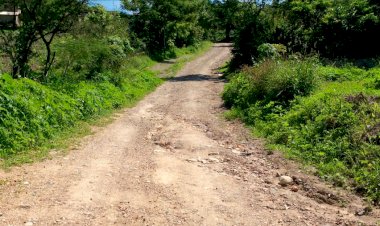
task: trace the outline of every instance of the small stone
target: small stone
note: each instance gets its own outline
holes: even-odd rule
[[[31,184],[30,183],[26,181],[22,184],[27,185]]]
[[[208,161],[215,163],[219,163],[220,161],[220,160],[216,158],[211,157],[207,159],[210,160]]]
[[[298,187],[294,185],[295,186],[293,186],[289,189],[294,192],[298,192],[299,188]]]
[[[205,164],[210,163],[206,160],[201,160],[201,163]]]
[[[190,159],[186,159],[187,162],[197,162],[199,160],[192,158]]]
[[[293,179],[291,177],[287,176],[281,176],[279,180],[280,180],[279,183],[281,186],[286,186],[292,183],[293,181]]]
[[[211,152],[207,154],[210,156],[220,155],[219,154],[219,152]]]
[[[371,211],[372,213],[372,208],[370,207],[364,207],[366,208],[356,211],[355,215],[356,214],[357,216],[361,216],[368,215]]]
[[[21,208],[26,209],[32,208],[31,207],[31,206],[27,204],[22,204],[18,206]]]
[[[235,149],[232,150],[232,151],[234,154],[241,155],[241,152],[239,150]]]
[[[23,225],[26,226],[33,226],[34,224],[35,223],[28,221],[30,222],[27,222]]]
[[[156,149],[152,152],[159,153],[164,153],[166,151],[161,149],[160,149]]]
[[[4,216],[2,215],[4,214],[0,212],[0,217]]]

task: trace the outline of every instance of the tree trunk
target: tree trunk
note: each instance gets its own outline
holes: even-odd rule
[[[12,67],[12,77],[15,79],[19,78],[18,77],[18,73],[19,75],[20,68],[17,63],[14,63]]]
[[[44,68],[43,77],[46,78],[48,74],[53,63],[55,57],[55,53],[52,54],[51,49],[51,44],[56,34],[55,32],[52,33],[50,38],[48,40],[47,38],[44,34],[42,30],[40,30],[39,33],[43,42],[44,42],[46,49],[46,58]]]
[[[230,38],[232,28],[231,24],[227,24],[226,26],[225,33],[225,37],[226,41],[230,41],[231,40],[231,36]]]
[[[53,63],[55,54],[54,53],[52,57],[52,55],[50,45],[51,44],[47,42],[46,44],[45,42],[47,54],[46,57],[44,69],[43,76],[46,78],[51,67],[52,63]]]

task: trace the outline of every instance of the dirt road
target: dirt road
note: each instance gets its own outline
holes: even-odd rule
[[[0,225],[267,225],[357,225],[361,222],[371,225],[377,224],[380,214],[376,209],[364,216],[355,216],[356,211],[361,215],[365,206],[357,197],[332,189],[320,182],[315,177],[302,174],[295,164],[285,161],[277,154],[268,155],[262,146],[262,142],[251,138],[247,129],[237,122],[226,122],[222,116],[223,109],[220,96],[224,83],[213,70],[230,58],[230,47],[225,44],[218,44],[203,56],[185,66],[177,77],[167,82],[143,100],[135,107],[117,115],[115,121],[106,127],[98,129],[95,134],[87,137],[73,150],[66,156],[58,156],[43,162],[14,168],[9,172],[0,172]],[[287,187],[281,187],[278,183],[279,175],[294,176],[295,182]]]

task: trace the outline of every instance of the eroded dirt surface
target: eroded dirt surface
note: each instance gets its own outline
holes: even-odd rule
[[[354,215],[367,206],[357,197],[324,185],[315,177],[302,174],[296,164],[283,160],[279,154],[268,155],[264,149],[261,141],[251,138],[247,129],[237,122],[226,122],[222,116],[223,109],[220,97],[224,82],[212,71],[230,58],[230,47],[226,44],[218,44],[203,56],[190,63],[173,79],[165,83],[136,106],[119,114],[113,123],[97,130],[95,134],[87,137],[66,156],[57,156],[43,162],[14,168],[9,172],[0,172],[0,225],[327,225],[376,225],[380,215],[376,209],[363,216]],[[294,177],[295,183],[286,187],[281,187],[278,183],[280,174]]]

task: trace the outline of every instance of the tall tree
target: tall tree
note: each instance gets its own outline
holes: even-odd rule
[[[242,3],[242,7],[241,11],[242,15],[239,21],[239,27],[236,28],[236,33],[234,41],[234,51],[233,49],[234,57],[232,62],[232,66],[238,67],[239,65],[244,64],[251,65],[257,62],[258,53],[257,48],[262,44],[271,41],[273,32],[273,24],[270,18],[270,14],[267,12],[265,10],[267,6],[265,0],[258,1],[245,1]]]
[[[218,20],[225,32],[225,40],[230,41],[231,39],[231,31],[237,27],[240,23],[239,19],[239,15],[241,12],[241,7],[243,4],[238,0],[218,0],[214,2],[215,12]]]
[[[346,57],[355,58],[375,56],[380,50],[378,43],[380,32],[380,21],[379,10],[377,1],[371,0],[288,0],[281,3],[282,14],[284,21],[280,29],[281,37],[284,37],[280,41],[289,46],[292,51],[296,51],[304,53],[317,52],[323,56],[330,57]]]
[[[193,44],[201,36],[202,30],[198,23],[201,14],[199,10],[203,10],[207,2],[206,0],[185,0],[187,1],[179,0],[123,0],[124,8],[133,12],[131,19],[131,27],[133,31],[137,33],[140,38],[144,40],[147,45],[148,51],[152,52],[166,50],[175,45],[179,46]]]
[[[46,50],[46,56],[43,75],[47,76],[49,70],[54,60],[54,54],[51,50],[51,44],[56,36],[61,33],[65,32],[76,22],[87,6],[87,0],[4,0],[9,4],[13,4],[20,8],[22,13],[21,16],[22,26],[17,30],[12,32],[16,41],[14,43],[15,47],[11,57],[13,66],[12,73],[15,78],[20,75],[23,77],[27,76],[29,70],[28,64],[33,51],[33,45],[40,40],[44,43]],[[7,36],[3,30],[3,37]]]

